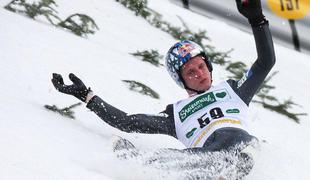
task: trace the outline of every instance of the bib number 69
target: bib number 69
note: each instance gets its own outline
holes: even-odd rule
[[[197,119],[200,125],[200,128],[202,128],[209,124],[212,120],[220,118],[224,116],[223,112],[222,112],[221,108],[217,107],[212,109],[208,112],[210,113],[206,113],[199,118]],[[207,115],[209,114],[210,116]]]

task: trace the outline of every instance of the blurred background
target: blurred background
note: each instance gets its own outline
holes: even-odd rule
[[[308,11],[307,15],[300,19],[291,20],[278,16],[269,8],[267,4],[267,0],[262,0],[262,6],[264,14],[269,21],[271,32],[273,36],[274,41],[282,45],[305,53],[310,54],[310,10]],[[172,2],[190,10],[197,13],[201,14],[210,18],[221,20],[242,30],[251,33],[251,29],[246,19],[239,14],[235,4],[235,0],[222,0],[218,1],[212,0],[169,0]],[[291,0],[286,0],[284,1],[288,2]],[[306,2],[308,1],[304,0]]]

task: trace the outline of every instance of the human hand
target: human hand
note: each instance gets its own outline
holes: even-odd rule
[[[243,16],[247,18],[249,22],[252,26],[256,26],[258,25],[265,20],[265,17],[262,12],[261,1],[259,0],[236,0],[238,10]]]
[[[53,77],[51,80],[55,88],[59,91],[66,94],[72,95],[84,102],[86,102],[86,100],[87,94],[92,90],[89,88],[87,89],[83,82],[71,72],[69,75],[70,80],[74,83],[71,85],[65,85],[63,81],[63,79],[61,75],[56,73],[53,73]]]

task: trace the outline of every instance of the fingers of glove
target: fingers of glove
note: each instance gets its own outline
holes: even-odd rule
[[[63,79],[61,75],[56,73],[51,74],[53,75],[53,78],[51,79],[55,79],[54,80],[59,82],[60,84],[64,84]]]
[[[60,82],[55,79],[52,79],[52,82],[55,88],[59,91],[63,93],[70,94],[71,90],[69,90],[73,88],[69,88],[71,87],[66,85],[60,83]]]
[[[64,87],[64,84],[62,76],[59,74],[53,73],[53,74],[52,82],[54,86],[58,91],[63,85]]]
[[[260,8],[261,6],[260,0],[242,0],[242,5],[245,7],[256,8]]]
[[[69,76],[69,78],[75,85],[80,86],[84,86],[84,83],[76,76],[72,73],[70,73]]]
[[[242,7],[243,6],[245,7],[248,6],[249,2],[249,0],[241,0]]]
[[[252,8],[259,7],[260,5],[260,0],[236,0],[237,6],[239,8]]]
[[[243,0],[236,0],[236,2],[238,9],[241,7],[241,1]]]
[[[68,86],[64,84],[62,76],[59,74],[53,73],[53,75],[52,82],[55,88],[59,91],[66,94],[72,94],[74,88],[73,86],[75,85],[72,85]]]
[[[242,14],[244,13],[245,9],[244,10],[243,0],[236,0],[237,7],[238,11]]]

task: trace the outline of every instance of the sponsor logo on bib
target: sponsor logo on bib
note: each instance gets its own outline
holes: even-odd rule
[[[219,92],[221,93],[216,93],[216,97],[220,98],[224,98],[227,94],[226,92]]]
[[[226,110],[226,113],[232,114],[235,113],[240,113],[240,110],[235,108],[236,109],[230,109]]]
[[[187,133],[186,132],[186,137],[189,138],[192,136],[197,129],[198,128],[193,128],[192,130]]]
[[[182,108],[180,112],[179,113],[179,117],[182,123],[183,122],[184,122],[186,118],[187,118],[194,113],[211,104],[217,101],[216,100],[216,99],[213,93],[214,92],[209,92],[211,93],[207,93],[198,97]]]

